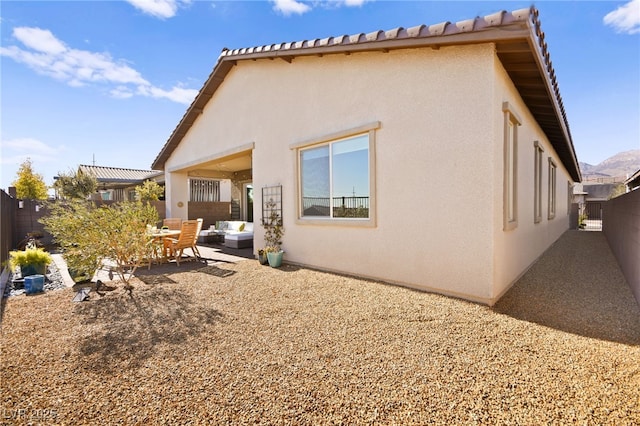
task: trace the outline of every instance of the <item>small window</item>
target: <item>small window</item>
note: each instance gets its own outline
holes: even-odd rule
[[[542,209],[542,184],[543,162],[543,153],[544,151],[541,144],[536,140],[534,143],[535,154],[534,165],[534,223],[538,223],[542,221],[543,210]]]
[[[189,200],[195,202],[220,202],[220,182],[216,180],[200,179],[190,179],[190,196]]]
[[[557,167],[555,163],[551,157],[549,157],[548,162],[548,171],[549,179],[548,181],[549,185],[548,192],[549,199],[548,200],[548,219],[554,219],[556,212],[556,171]]]
[[[517,116],[512,110],[508,102],[503,102],[504,122],[504,191],[503,198],[504,206],[503,211],[504,225],[503,230],[509,230],[517,228],[518,215],[517,214],[517,205],[518,165],[517,158],[518,144],[517,129],[521,122]]]
[[[291,148],[296,150],[298,173],[298,188],[299,200],[298,221],[307,224],[333,224],[363,226],[373,226],[374,222],[373,202],[375,191],[373,166],[375,162],[374,147],[375,130],[381,125],[378,121],[370,124],[317,139],[292,145]]]

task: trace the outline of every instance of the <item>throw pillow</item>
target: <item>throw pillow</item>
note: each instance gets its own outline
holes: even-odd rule
[[[242,232],[243,231],[245,227],[245,223],[243,223],[239,226],[238,231]]]

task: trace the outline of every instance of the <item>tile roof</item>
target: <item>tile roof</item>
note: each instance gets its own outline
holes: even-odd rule
[[[372,51],[386,52],[395,49],[426,47],[438,48],[444,46],[495,42],[498,56],[523,99],[558,153],[561,160],[575,181],[581,181],[581,175],[570,132],[567,118],[555,73],[538,17],[540,12],[534,7],[509,12],[503,11],[454,23],[446,22],[433,25],[420,25],[408,28],[399,27],[386,31],[337,36],[319,39],[297,41],[237,49],[223,49],[213,70],[208,79],[154,161],[152,167],[160,169],[182,139],[237,61],[279,58],[290,63],[298,56],[344,54]]]
[[[100,166],[84,165],[80,165],[79,170],[83,173],[92,175],[96,178],[98,182],[124,182],[139,183],[162,174],[162,171],[152,170],[142,170],[121,168]]]

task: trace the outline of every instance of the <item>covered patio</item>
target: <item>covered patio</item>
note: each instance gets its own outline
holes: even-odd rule
[[[253,194],[252,147],[247,146],[234,151],[214,154],[201,157],[191,162],[173,167],[166,170],[167,206],[167,215],[173,217],[180,217],[187,219],[204,218],[203,230],[219,221],[237,220],[253,222]]]

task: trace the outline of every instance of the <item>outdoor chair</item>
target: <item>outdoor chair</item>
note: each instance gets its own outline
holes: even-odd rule
[[[201,256],[196,245],[198,236],[202,226],[203,219],[194,220],[189,220],[183,221],[180,229],[181,233],[177,239],[171,238],[164,238],[164,246],[165,252],[169,252],[170,256],[176,260],[176,264],[179,266],[181,258],[185,249],[190,248],[197,260],[200,260]]]
[[[168,227],[168,229],[173,230],[179,230],[181,229],[182,219],[178,218],[165,218],[163,221],[163,227]]]

